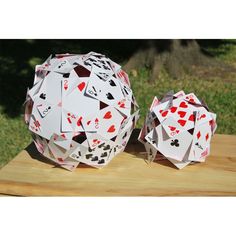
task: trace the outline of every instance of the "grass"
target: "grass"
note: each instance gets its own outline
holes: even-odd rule
[[[27,146],[31,141],[31,137],[23,120],[23,117],[21,116],[14,118],[10,118],[6,115],[4,113],[0,112],[0,163],[0,167],[2,166],[12,159],[16,154]]]
[[[132,87],[136,96],[137,101],[140,107],[140,111],[141,117],[138,122],[137,126],[141,127],[144,121],[145,115],[154,97],[154,96],[161,97],[166,93],[171,90],[176,92],[182,90],[186,93],[194,92],[198,97],[206,102],[211,111],[217,114],[217,122],[218,126],[217,133],[236,134],[236,108],[235,104],[236,98],[236,79],[230,83],[226,83],[218,78],[207,80],[196,78],[188,76],[175,80],[172,79],[163,73],[160,79],[151,84],[147,83],[147,79],[148,73],[144,70],[139,71],[139,77],[131,77],[131,81]]]
[[[148,83],[149,71],[145,69],[140,69],[135,76],[130,76],[133,91],[140,107],[140,112],[141,116],[136,127],[140,128],[142,125],[147,111],[152,101],[154,96],[161,97],[170,90],[178,91],[183,90],[187,93],[194,92],[199,98],[204,100],[212,111],[216,113],[218,126],[217,133],[236,134],[236,108],[235,104],[236,98],[236,77],[229,80],[224,80],[224,78],[208,78],[207,80],[203,78],[199,79],[192,76],[187,76],[175,80],[171,78],[163,71],[159,79],[152,83]],[[18,81],[19,85],[15,90],[19,89],[22,91],[16,96],[14,96],[8,106],[6,105],[8,101],[3,97],[1,98],[0,105],[0,168],[14,157],[17,153],[28,145],[32,141],[31,137],[23,120],[22,113],[19,112],[19,106],[24,98],[23,94],[27,86]],[[235,65],[236,63],[236,44],[231,42],[229,43],[226,43],[217,48],[209,48],[209,52],[222,61]],[[41,59],[38,57],[32,57],[25,62],[28,67],[24,66],[20,67],[21,73],[16,80],[23,81],[19,79],[29,77],[32,81],[25,81],[30,85],[33,80],[33,73],[32,69],[35,64],[39,63]],[[1,64],[1,73],[7,74],[10,68],[4,68],[2,65],[7,65],[12,67],[12,74],[8,75],[13,78],[15,71],[13,71],[16,64],[13,59]],[[0,62],[4,62],[5,58],[0,58]],[[5,111],[10,107],[11,112]],[[11,82],[5,83],[7,85],[13,81],[12,79]],[[16,108],[17,112],[13,113]]]

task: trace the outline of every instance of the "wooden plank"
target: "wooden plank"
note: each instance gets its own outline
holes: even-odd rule
[[[142,145],[136,141],[136,133],[128,146],[125,152],[115,157],[109,165],[100,170],[83,165],[78,167],[75,172],[70,172],[55,166],[38,154],[33,144],[28,147],[17,155],[12,161],[0,170],[0,193],[7,195],[32,196],[231,196],[236,196],[236,136],[224,135],[215,135],[212,140],[211,153],[206,162],[188,166],[181,170],[177,170],[172,164],[167,161],[163,161],[156,163],[147,164],[142,153],[144,150]]]

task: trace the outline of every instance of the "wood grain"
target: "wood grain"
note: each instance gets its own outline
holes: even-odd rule
[[[190,165],[181,170],[176,169],[172,164],[167,161],[161,161],[147,164],[144,159],[144,150],[142,145],[136,141],[136,137],[131,140],[125,152],[114,158],[109,165],[100,170],[84,165],[78,167],[75,172],[70,172],[54,165],[38,154],[33,144],[29,145],[26,149],[21,152],[9,163],[0,170],[0,194],[7,195],[32,196],[231,196],[236,196],[236,136],[224,135],[214,135],[211,146],[211,154],[205,163]]]

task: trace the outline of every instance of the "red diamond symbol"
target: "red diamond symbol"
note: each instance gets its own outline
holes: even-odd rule
[[[208,140],[209,136],[208,132],[205,138],[206,138],[206,142]]]
[[[201,136],[200,130],[197,134],[197,135],[198,140]]]

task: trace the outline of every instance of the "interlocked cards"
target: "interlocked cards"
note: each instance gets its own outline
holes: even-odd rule
[[[51,160],[63,167],[70,170],[75,169],[80,162],[99,168],[104,166],[110,162],[114,156],[123,151],[136,124],[139,114],[138,106],[131,90],[128,75],[123,71],[119,65],[103,55],[95,52],[91,52],[85,55],[61,54],[49,57],[42,65],[36,66],[35,73],[34,84],[32,88],[28,90],[25,104],[25,121],[33,135],[34,141],[39,152]]]
[[[139,141],[143,143],[147,151],[149,161],[153,161],[160,153],[167,159],[180,169],[193,162],[204,162],[206,157],[210,154],[210,140],[216,129],[216,114],[209,111],[209,108],[192,93],[186,94],[182,91],[175,94],[171,92],[165,95],[163,99],[159,100],[155,97],[148,113],[143,127],[139,136]]]

